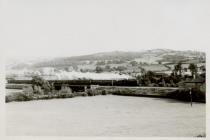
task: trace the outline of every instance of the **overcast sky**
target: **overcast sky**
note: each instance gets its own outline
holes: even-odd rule
[[[1,48],[3,46],[4,54],[8,56],[67,56],[88,54],[97,52],[112,51],[118,50],[123,51],[138,51],[156,48],[163,48],[183,50],[195,50],[206,51],[210,44],[210,0],[122,0],[2,0],[1,7],[2,18],[1,25]]]

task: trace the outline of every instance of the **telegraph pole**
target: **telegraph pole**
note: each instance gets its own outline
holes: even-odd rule
[[[189,93],[190,94],[190,98],[191,106],[192,108],[192,96],[191,87]]]

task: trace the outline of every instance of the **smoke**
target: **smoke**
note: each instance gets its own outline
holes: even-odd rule
[[[80,72],[74,72],[76,71],[71,72],[61,71],[63,72],[55,73],[55,79],[58,80],[69,80],[84,79],[101,80],[114,80],[127,79],[131,79],[132,77],[128,75],[123,74],[109,73],[94,73],[88,72],[84,73]]]
[[[62,70],[56,71],[54,71],[54,69],[49,68],[51,69],[46,69],[41,71],[41,72],[38,70],[30,70],[26,69],[20,70],[15,70],[8,72],[7,71],[7,76],[13,77],[13,78],[18,79],[32,79],[30,78],[34,75],[38,75],[42,77],[47,80],[73,80],[84,79],[101,80],[117,80],[128,79],[132,79],[134,78],[130,76],[125,74],[112,73],[108,72],[103,73],[85,72],[86,73],[82,72],[72,71],[70,72]],[[14,77],[13,76],[13,75],[17,75]]]

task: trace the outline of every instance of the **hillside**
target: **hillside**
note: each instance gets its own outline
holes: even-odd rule
[[[189,51],[180,51],[165,49],[156,49],[152,50],[148,50],[139,52],[125,52],[121,51],[105,52],[87,55],[79,56],[68,57],[64,57],[49,59],[42,59],[44,60],[39,59],[39,61],[33,61],[34,63],[30,62],[30,65],[27,61],[18,63],[18,61],[14,64],[7,67],[7,68],[12,69],[21,69],[25,68],[30,69],[34,69],[46,67],[62,68],[69,67],[78,68],[78,67],[94,69],[97,65],[105,66],[106,65],[119,65],[126,66],[133,61],[135,61],[139,64],[151,64],[172,63],[177,63],[180,61],[185,62],[190,61],[205,62],[205,53],[203,52]]]

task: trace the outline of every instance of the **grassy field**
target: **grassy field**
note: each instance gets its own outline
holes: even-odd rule
[[[141,65],[141,67],[145,69],[147,71],[165,71],[169,69],[165,66],[160,64],[152,64],[150,65]]]

